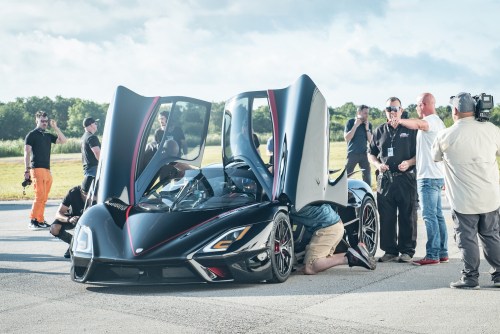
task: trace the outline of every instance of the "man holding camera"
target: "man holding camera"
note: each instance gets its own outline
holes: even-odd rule
[[[432,152],[434,160],[444,162],[446,193],[451,206],[457,245],[461,252],[464,266],[460,280],[450,283],[450,288],[479,289],[479,274],[480,256],[478,242],[478,233],[482,244],[485,258],[492,268],[490,272],[494,286],[500,287],[500,236],[499,232],[500,218],[500,203],[499,174],[496,156],[500,156],[500,129],[490,122],[480,122],[475,119],[476,105],[475,99],[468,93],[461,92],[457,96],[453,96],[450,100],[454,125],[440,132],[433,143]]]
[[[57,134],[57,136],[46,131],[48,126],[49,120],[47,113],[43,111],[38,111],[35,116],[37,128],[28,133],[25,139],[24,154],[25,169],[24,176],[24,180],[32,180],[35,194],[34,201],[30,215],[30,220],[29,228],[33,230],[47,228],[50,226],[45,222],[44,215],[45,206],[52,183],[52,176],[50,170],[50,162],[51,144],[65,143],[67,139],[58,127],[55,120],[50,120],[50,125]]]
[[[416,109],[419,119],[393,119],[394,125],[401,125],[407,128],[412,129],[419,130],[417,134],[416,167],[418,191],[420,202],[422,209],[422,217],[425,223],[427,235],[426,252],[425,257],[411,263],[418,266],[425,265],[432,265],[449,262],[447,244],[448,237],[445,219],[442,212],[441,199],[441,192],[444,185],[444,176],[441,164],[434,162],[431,152],[432,143],[436,137],[438,132],[446,128],[443,122],[436,113],[435,108],[435,99],[433,95],[429,93],[422,93],[417,99]]]
[[[396,261],[403,262],[410,262],[415,252],[417,232],[417,189],[415,173],[416,137],[416,130],[406,128],[398,124],[403,112],[399,98],[391,97],[386,102],[385,112],[388,121],[378,127],[373,135],[369,150],[369,161],[377,168],[377,202],[380,219],[380,248],[386,253],[377,261],[382,262]]]
[[[362,105],[357,108],[356,118],[350,119],[346,124],[344,132],[344,138],[348,144],[347,149],[347,160],[346,169],[348,174],[352,173],[357,163],[363,170],[362,174],[364,182],[371,186],[371,170],[367,155],[367,143],[370,143],[372,138],[372,125],[368,120],[369,107],[365,105]]]

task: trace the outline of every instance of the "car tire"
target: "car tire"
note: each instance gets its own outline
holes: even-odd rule
[[[374,200],[369,196],[365,196],[359,209],[359,227],[358,236],[359,242],[363,242],[371,255],[374,256],[377,250],[378,243],[379,229],[378,214],[376,206]]]
[[[293,266],[294,248],[293,233],[288,216],[282,212],[278,212],[274,219],[273,228],[270,237],[270,249],[271,261],[272,279],[267,282],[272,283],[281,283],[286,281],[290,275]]]

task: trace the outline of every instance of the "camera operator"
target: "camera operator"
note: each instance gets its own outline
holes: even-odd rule
[[[394,261],[410,262],[415,252],[417,231],[417,212],[416,208],[417,196],[416,178],[414,169],[416,150],[416,139],[417,131],[398,125],[403,113],[400,98],[392,97],[386,101],[385,111],[388,122],[381,125],[375,130],[369,149],[369,161],[377,168],[377,201],[380,218],[380,248],[386,253],[377,261],[382,262]]]
[[[371,186],[371,171],[367,156],[367,143],[370,143],[372,138],[372,125],[368,120],[369,107],[365,105],[360,105],[357,110],[356,117],[349,120],[346,124],[344,132],[344,138],[348,144],[347,149],[347,160],[346,169],[348,174],[352,173],[357,163],[363,170],[363,181]]]
[[[446,193],[452,209],[452,215],[455,226],[455,239],[462,255],[464,266],[461,279],[456,282],[449,283],[451,288],[479,289],[479,275],[480,255],[477,237],[479,232],[485,258],[492,267],[491,276],[494,286],[500,287],[500,237],[499,232],[500,216],[499,209],[500,203],[499,172],[495,156],[500,156],[500,129],[490,122],[480,122],[475,120],[476,102],[469,93],[462,92],[450,99],[454,124],[449,128],[439,132],[433,144],[432,151],[434,161],[444,161]]]

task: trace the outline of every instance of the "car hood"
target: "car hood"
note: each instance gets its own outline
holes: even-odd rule
[[[289,88],[241,93],[226,102],[223,125],[223,161],[225,166],[229,166],[235,161],[242,160],[252,168],[267,193],[274,199],[281,199],[292,204],[297,211],[308,204],[326,202],[347,205],[347,176],[344,169],[336,179],[330,179],[329,162],[329,114],[325,98],[311,79],[306,75],[302,75]],[[273,125],[274,151],[274,173],[266,166],[253,144],[251,121],[252,100],[267,97]]]

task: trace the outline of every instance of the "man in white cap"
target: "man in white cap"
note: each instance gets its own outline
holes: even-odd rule
[[[98,138],[95,134],[97,131],[97,126],[98,118],[96,121],[93,117],[84,118],[83,125],[85,132],[81,139],[81,148],[84,176],[91,176],[96,177],[98,162],[100,155],[100,148],[101,144]]]
[[[457,245],[461,252],[464,266],[461,279],[456,282],[450,283],[450,288],[479,289],[479,274],[480,256],[478,242],[478,234],[481,241],[485,258],[492,267],[491,276],[494,286],[500,287],[500,236],[499,232],[500,218],[500,202],[499,173],[496,156],[500,156],[500,128],[489,122],[480,122],[475,120],[476,101],[469,93],[460,92],[457,96],[453,96],[450,100],[454,125],[449,128],[439,132],[433,144],[432,151],[434,161],[444,161],[446,193],[451,206]]]

